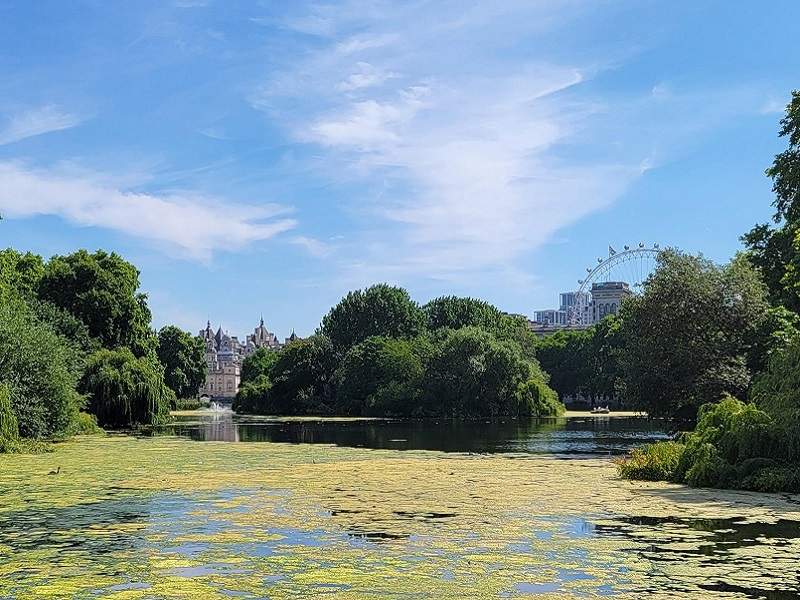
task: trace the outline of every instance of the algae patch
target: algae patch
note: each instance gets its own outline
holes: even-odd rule
[[[708,597],[710,585],[727,586],[726,597],[748,597],[747,589],[792,590],[797,583],[798,536],[787,534],[800,518],[798,509],[776,497],[694,490],[663,484],[632,484],[617,479],[611,462],[600,460],[562,460],[506,455],[465,455],[415,451],[370,450],[315,445],[198,443],[170,437],[146,438],[83,438],[58,445],[55,454],[0,458],[0,597],[37,598],[359,598],[570,597],[659,594],[669,597]],[[711,532],[691,519],[729,519],[710,522]],[[60,465],[59,475],[47,475]]]

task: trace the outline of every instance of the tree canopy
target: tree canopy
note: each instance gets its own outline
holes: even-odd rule
[[[756,271],[744,260],[736,258],[724,266],[718,266],[703,258],[685,255],[675,251],[661,252],[657,269],[646,282],[643,294],[626,300],[621,309],[621,332],[623,343],[620,353],[620,365],[626,398],[632,405],[653,415],[676,415],[692,418],[701,404],[718,401],[725,393],[743,395],[749,386],[751,375],[746,363],[747,353],[763,321],[767,308],[766,293]]]
[[[346,352],[349,348],[371,336],[398,337],[412,337],[424,330],[424,316],[417,303],[412,300],[405,289],[384,284],[377,284],[366,289],[349,292],[322,320],[320,332],[330,340],[337,351]]]
[[[136,268],[116,254],[102,251],[90,253],[85,250],[80,250],[72,254],[54,257],[47,262],[39,284],[39,297],[66,310],[86,324],[90,334],[105,348],[127,347],[141,357],[154,347],[154,338],[150,329],[151,314],[146,301],[146,295],[139,291],[139,273]]]
[[[162,328],[158,334],[158,340],[157,355],[165,370],[164,377],[166,383],[179,399],[195,397],[206,378],[207,368],[205,357],[205,345],[201,339],[186,332],[175,326],[170,325]]]

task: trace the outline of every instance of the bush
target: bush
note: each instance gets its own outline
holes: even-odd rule
[[[5,384],[10,394],[10,403],[17,422],[20,436],[24,438],[45,438],[65,434],[84,401],[74,388],[78,377],[74,355],[64,339],[39,320],[26,303],[15,293],[0,286],[0,382]]]
[[[89,409],[97,418],[99,424],[105,427],[127,427],[160,423],[166,419],[170,406],[174,401],[174,393],[165,385],[163,368],[154,355],[138,358],[127,348],[113,350],[100,350],[89,357],[86,371],[81,381],[81,388],[90,398]]]
[[[683,444],[671,441],[647,444],[640,448],[634,449],[629,456],[621,460],[617,464],[618,472],[623,478],[653,481],[671,481],[676,479],[676,472],[685,448]]]
[[[517,415],[531,417],[545,417],[562,415],[565,410],[565,406],[558,400],[558,394],[545,383],[543,379],[531,378],[526,382],[519,385],[517,392],[518,404]]]
[[[694,430],[681,435],[681,450],[674,464],[662,470],[659,453],[668,452],[665,442],[633,451],[629,457],[619,465],[620,474],[625,478],[668,480],[683,482],[692,486],[749,489],[760,491],[793,491],[800,488],[800,466],[791,464],[779,427],[771,417],[751,404],[746,404],[731,397],[727,397],[717,404],[708,404],[700,408],[698,422]]]
[[[99,427],[96,416],[85,412],[79,412],[76,419],[70,427],[67,435],[91,435],[103,433],[103,429]]]

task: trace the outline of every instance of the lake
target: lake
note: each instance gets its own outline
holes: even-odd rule
[[[688,488],[669,484],[618,480],[611,458],[638,444],[665,437],[668,426],[636,418],[574,417],[535,422],[468,423],[363,420],[238,418],[224,411],[177,415],[173,424],[137,436],[119,435],[81,437],[59,445],[51,455],[0,456],[0,598],[115,598],[119,599],[192,598],[559,598],[576,597],[797,598],[800,585],[800,505],[796,497]]]

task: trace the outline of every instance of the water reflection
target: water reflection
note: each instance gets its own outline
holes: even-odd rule
[[[617,455],[625,453],[632,447],[667,437],[668,424],[636,417],[599,418],[595,417],[546,419],[523,421],[516,420],[459,422],[443,420],[413,421],[393,420],[287,419],[238,416],[229,412],[209,412],[177,416],[172,424],[151,430],[152,435],[176,435],[200,441],[304,443],[383,449],[494,453],[503,452],[579,456],[584,455]]]

